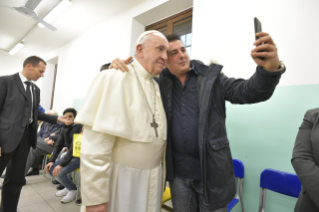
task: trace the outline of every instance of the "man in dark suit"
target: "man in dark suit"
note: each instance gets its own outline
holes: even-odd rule
[[[2,190],[1,212],[11,212],[16,211],[22,186],[26,183],[24,175],[27,158],[31,145],[34,149],[37,144],[37,123],[38,119],[49,123],[68,122],[66,118],[62,117],[46,115],[39,110],[40,94],[40,89],[31,81],[36,81],[43,76],[46,68],[46,62],[42,59],[36,56],[31,56],[24,61],[22,72],[7,76],[0,77],[0,174],[1,176],[6,166],[7,168]]]
[[[297,202],[295,208],[295,212],[319,212],[319,107],[311,110],[307,111],[304,117],[303,122],[300,127],[296,139],[292,157],[292,164],[302,184],[302,188]]]

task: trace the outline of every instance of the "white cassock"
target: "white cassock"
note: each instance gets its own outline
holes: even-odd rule
[[[167,127],[165,114],[158,85],[154,80],[152,75],[148,72],[135,60],[129,67],[129,72],[123,72],[112,69],[101,72],[94,80],[83,102],[75,121],[84,125],[84,130],[81,151],[81,181],[82,211],[86,211],[84,206],[108,203],[108,212],[160,212],[165,176],[165,163],[166,133]],[[158,138],[155,131],[151,124],[153,120],[152,113],[154,113],[154,99],[156,102],[155,119],[158,124]],[[137,76],[140,81],[140,86]]]

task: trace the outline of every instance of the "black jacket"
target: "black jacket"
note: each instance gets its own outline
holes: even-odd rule
[[[319,212],[319,108],[315,108],[306,112],[305,116],[301,125],[296,139],[292,157],[292,164],[302,184],[302,188],[297,202],[295,208],[295,212]]]
[[[28,122],[28,112],[27,108],[30,103],[27,98],[25,89],[22,83],[18,72],[17,74],[6,76],[0,77],[0,145],[2,153],[8,153],[13,151],[18,145],[24,133],[26,125]],[[33,121],[31,126],[32,130],[31,139],[31,145],[35,150],[37,142],[37,123],[38,119],[47,122],[57,124],[57,116],[53,116],[42,113],[39,109],[40,95],[40,89],[33,83],[31,83],[31,87],[33,95]]]
[[[232,158],[227,137],[225,122],[226,116],[225,102],[226,100],[236,104],[240,104],[255,103],[264,101],[270,98],[283,72],[269,72],[258,66],[253,76],[248,80],[228,78],[221,72],[222,66],[216,65],[207,66],[195,61],[191,61],[191,65],[195,68],[199,75],[197,77],[197,90],[200,114],[199,113],[198,136],[198,141],[199,145],[204,196],[211,206],[213,210],[224,207],[234,198],[236,190],[235,185],[235,179],[233,169]],[[172,181],[174,177],[174,173],[172,149],[171,128],[172,106],[172,95],[173,81],[169,73],[168,69],[164,69],[158,81],[166,114],[168,126],[167,149],[166,156],[167,180]]]
[[[61,160],[59,165],[60,165],[63,167],[67,165],[71,160],[73,157],[73,138],[74,134],[78,134],[81,133],[82,129],[82,125],[78,124],[73,124],[69,126],[64,125],[62,128],[61,134],[57,142],[53,151],[52,157],[50,158],[50,162],[52,162],[54,163],[62,149],[64,148],[62,147],[66,147],[68,148],[68,152],[67,153]]]

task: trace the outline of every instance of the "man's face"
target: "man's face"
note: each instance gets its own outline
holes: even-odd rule
[[[144,46],[141,45],[137,47],[142,49],[139,53],[139,57],[141,58],[143,67],[150,73],[155,76],[159,75],[162,71],[165,66],[165,64],[167,60],[167,52],[169,45],[167,39],[163,37],[156,35],[151,34],[146,43]]]
[[[167,68],[174,74],[177,75],[182,75],[186,73],[190,70],[190,63],[188,54],[186,49],[184,45],[180,40],[176,40],[169,43],[168,58],[167,62],[166,63]]]
[[[34,67],[34,66],[31,65],[33,64],[27,64],[25,68],[26,70],[26,76],[27,74],[26,78],[29,80],[37,81],[40,77],[44,77],[44,73],[46,69],[46,65],[42,62],[39,62],[38,66]]]
[[[66,112],[63,116],[67,118],[68,121],[71,121],[71,123],[67,124],[64,125],[69,125],[73,124],[75,118],[72,112]]]

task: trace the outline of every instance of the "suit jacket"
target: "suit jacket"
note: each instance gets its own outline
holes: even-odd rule
[[[6,76],[0,77],[0,145],[2,153],[9,153],[13,151],[18,145],[24,133],[29,118],[27,108],[30,103],[27,98],[25,89],[22,83],[18,72],[17,74]],[[43,113],[39,110],[40,96],[40,89],[33,83],[31,83],[31,87],[33,95],[33,123],[28,127],[32,127],[31,140],[31,146],[36,149],[37,139],[37,123],[38,119],[47,122],[53,123],[57,123],[57,116],[53,116],[47,115]]]
[[[295,212],[319,212],[319,146],[319,108],[315,108],[306,112],[304,119],[301,125],[296,139],[292,157],[292,164],[302,184],[302,188],[295,208]]]

